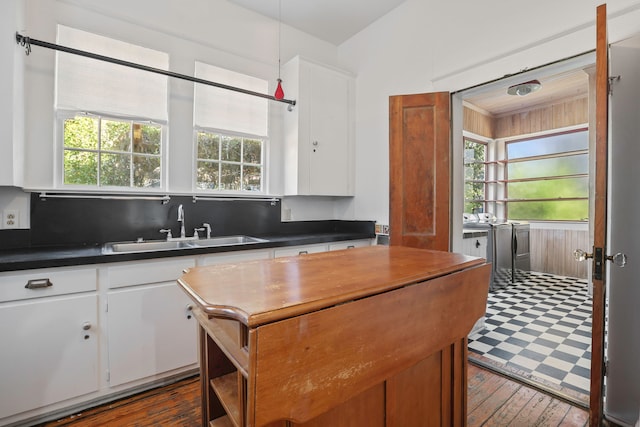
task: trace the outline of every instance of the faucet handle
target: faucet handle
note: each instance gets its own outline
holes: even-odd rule
[[[172,234],[171,229],[160,229],[159,232],[162,233],[166,233],[167,235],[167,241],[171,239],[172,239]]]
[[[200,228],[194,228],[193,238],[199,239],[199,233],[200,231],[204,231],[206,229],[204,227]]]

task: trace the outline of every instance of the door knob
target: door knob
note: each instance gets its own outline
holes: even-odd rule
[[[606,259],[613,262],[613,263],[619,267],[623,267],[626,265],[627,261],[627,255],[622,253],[616,253],[615,255],[611,256],[607,256]]]
[[[616,265],[620,267],[624,267],[627,262],[627,255],[622,253],[616,253],[616,254],[604,257],[605,259],[612,262]],[[593,258],[593,254],[588,253],[580,249],[576,249],[573,253],[574,257],[576,261],[583,261]]]
[[[579,262],[586,261],[584,260],[589,259],[593,258],[593,254],[586,253],[585,251],[580,249],[576,249],[573,253],[575,260]]]

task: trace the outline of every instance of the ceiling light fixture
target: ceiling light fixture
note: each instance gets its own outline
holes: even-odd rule
[[[511,86],[507,89],[507,93],[510,95],[525,96],[540,89],[542,85],[538,80],[533,80],[526,82],[522,83]]]
[[[280,100],[284,98],[284,92],[282,86],[282,80],[280,76],[281,66],[281,0],[278,0],[278,70],[277,87],[274,96],[275,99]]]

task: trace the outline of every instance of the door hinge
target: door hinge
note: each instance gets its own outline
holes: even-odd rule
[[[108,302],[105,302],[105,312],[109,313],[108,312]]]
[[[606,360],[603,365],[603,374],[604,376],[608,376],[609,362],[610,361]]]
[[[612,76],[608,78],[608,87],[609,95],[612,95],[613,91],[613,83],[614,83],[620,80],[621,76],[619,75],[617,76]]]
[[[106,372],[106,381],[109,382],[110,380],[110,370],[107,369]]]

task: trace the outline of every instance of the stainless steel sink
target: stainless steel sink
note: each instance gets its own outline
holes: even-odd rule
[[[194,247],[193,242],[185,241],[170,241],[158,240],[156,241],[130,242],[120,242],[106,243],[103,247],[103,253],[116,253],[141,252],[171,250]]]
[[[102,251],[106,254],[115,253],[123,253],[146,252],[156,251],[175,250],[188,248],[209,247],[239,245],[253,244],[267,242],[268,240],[242,235],[235,235],[233,236],[225,236],[194,240],[161,240],[134,242],[112,242],[104,244]]]
[[[194,246],[209,247],[217,246],[240,245],[251,244],[267,242],[269,240],[249,236],[241,235],[235,235],[233,236],[228,236],[214,237],[212,238],[195,240],[191,242]]]

